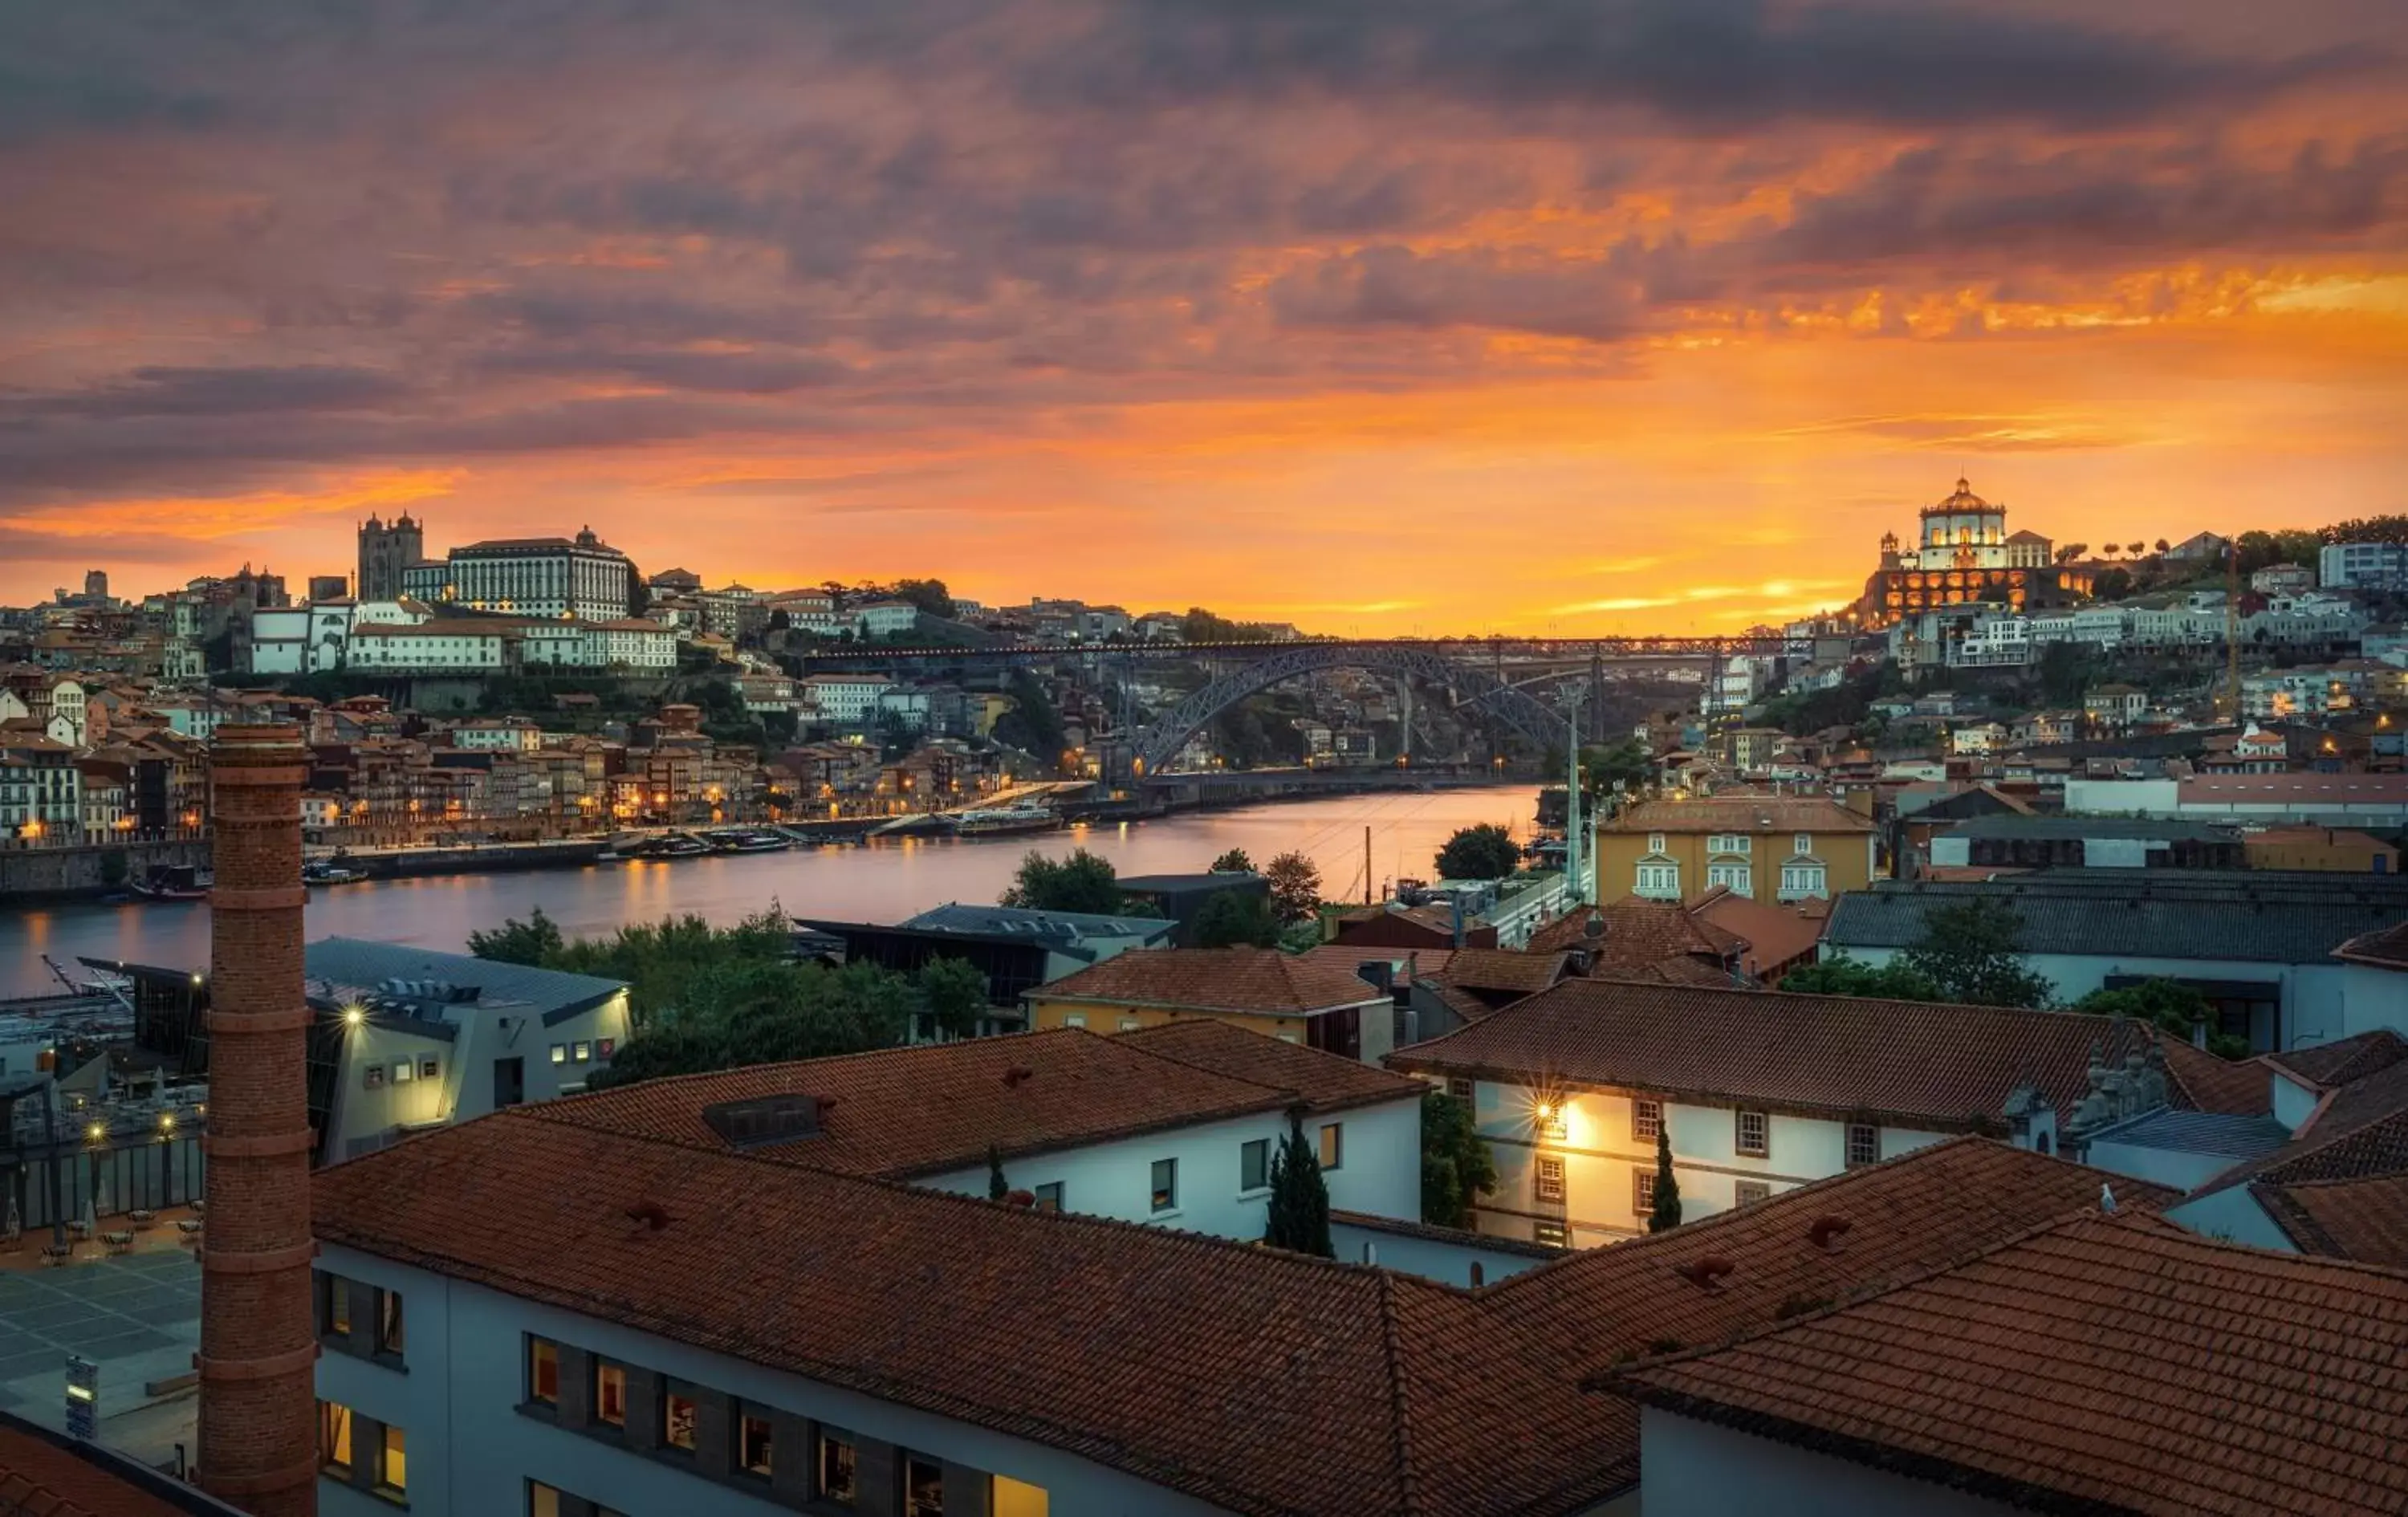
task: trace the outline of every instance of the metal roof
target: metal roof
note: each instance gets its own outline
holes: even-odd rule
[[[1928,914],[1976,898],[2011,905],[2024,922],[2019,945],[2026,953],[2299,964],[2320,963],[2347,939],[2408,921],[2408,882],[2380,877],[2286,872],[2080,868],[2046,870],[1980,881],[1936,880],[1882,881],[1870,890],[1845,894],[1837,903],[1823,941],[1833,949],[1909,949],[1924,939]]]
[[[1136,918],[946,902],[906,919],[896,926],[925,931],[997,936],[1036,940],[1072,942],[1098,938],[1135,938],[1141,941],[1168,937],[1177,924],[1163,918]]]
[[[621,980],[545,969],[402,945],[330,937],[307,946],[304,972],[308,978],[371,991],[391,980],[435,981],[476,989],[478,999],[460,1004],[464,1009],[509,1009],[540,1016],[547,1026],[599,1004],[627,988]]]
[[[2291,1138],[2288,1129],[2270,1115],[2242,1116],[2222,1113],[2159,1109],[2099,1131],[2090,1140],[2146,1149],[2228,1156],[2237,1160],[2255,1158],[2281,1148]]]
[[[2237,826],[2194,821],[2117,817],[2019,815],[2011,813],[1971,816],[1950,830],[1954,835],[1971,837],[2231,841],[2241,840]]]

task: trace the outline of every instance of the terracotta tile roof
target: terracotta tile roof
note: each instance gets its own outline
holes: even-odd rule
[[[229,1512],[233,1510],[197,1493],[179,1489],[176,1502],[145,1489],[113,1468],[114,1458],[97,1450],[86,1453],[64,1445],[58,1436],[18,1425],[0,1425],[0,1512],[25,1517],[183,1517],[192,1512]]]
[[[1579,979],[1514,1004],[1471,1026],[1395,1052],[1390,1066],[1415,1072],[1467,1074],[1529,1084],[1640,1090],[1713,1106],[1742,1103],[1822,1116],[1861,1116],[1939,1131],[1963,1131],[1976,1116],[1996,1116],[2015,1086],[2028,1081],[2063,1112],[2087,1091],[2088,1056],[2096,1044],[2113,1064],[2162,1039],[2137,1022],[2081,1014],[1727,989],[1693,988]]]
[[[2255,1116],[2271,1112],[2271,1076],[2257,1060],[2227,1061],[2176,1038],[2159,1038],[2166,1059],[2170,1081],[2183,1095],[2179,1104],[2193,1109],[2239,1116]]]
[[[1219,1021],[1195,1018],[1116,1035],[1112,1041],[1137,1048],[1156,1057],[1295,1095],[1322,1109],[1403,1097],[1417,1098],[1427,1087],[1424,1081],[1335,1053],[1307,1047]]]
[[[2344,942],[2333,951],[2333,957],[2389,968],[2408,968],[2408,921],[2389,927],[2359,935]]]
[[[2408,1058],[2408,1042],[2387,1027],[2324,1044],[2260,1056],[2261,1062],[2291,1074],[2311,1084],[2329,1089],[2347,1085]]]
[[[1496,1009],[1471,993],[1469,989],[1455,985],[1441,979],[1425,976],[1415,981],[1416,985],[1437,998],[1467,1022],[1477,1021],[1492,1014]]]
[[[1452,952],[1441,973],[1449,983],[1470,991],[1498,991],[1531,994],[1549,988],[1564,979],[1569,969],[1569,955],[1564,952],[1530,952],[1513,950],[1469,948]]]
[[[2065,1222],[1895,1289],[1722,1349],[1673,1358],[1609,1377],[1604,1382],[1650,1405],[2016,1506],[2060,1512],[2369,1514],[2408,1509],[2408,1385],[2398,1367],[2408,1347],[2408,1275],[2211,1242],[2148,1217]]]
[[[523,1108],[414,1138],[314,1177],[313,1210],[321,1239],[1068,1452],[1222,1509],[1268,1517],[1364,1517],[1445,1512],[1469,1517],[1578,1512],[1629,1482],[1634,1425],[1627,1406],[1578,1394],[1540,1338],[1492,1319],[1469,1294],[1384,1272],[1136,1224],[1037,1212],[565,1124]],[[630,1224],[625,1209],[650,1199],[668,1211],[665,1228]]]
[[[1411,974],[1434,978],[1442,976],[1454,951],[1445,947],[1417,948],[1372,944],[1329,942],[1306,950],[1301,957],[1336,965],[1354,975],[1363,964],[1387,964],[1399,979]]]
[[[1080,1000],[1204,1010],[1297,1016],[1378,1001],[1382,995],[1342,963],[1267,949],[1241,948],[1133,950],[1040,987],[1030,995],[1046,1000]]]
[[[820,1100],[818,1133],[754,1150],[772,1162],[838,1172],[900,1179],[981,1165],[992,1144],[1006,1159],[1252,1113],[1282,1111],[1299,1101],[1319,1111],[1413,1093],[1417,1081],[1347,1060],[1294,1048],[1311,1060],[1233,1052],[1209,1034],[1154,1044],[1064,1029],[735,1069],[645,1082],[545,1104],[538,1114],[544,1120],[627,1135],[724,1147],[702,1113],[707,1106],[781,1095],[812,1095]],[[1230,1027],[1228,1033],[1286,1049],[1279,1040]],[[1250,1061],[1257,1074],[1240,1075],[1233,1066]],[[1322,1058],[1360,1073],[1332,1070]]]
[[[1777,833],[1864,834],[1876,830],[1870,819],[1827,797],[1739,795],[1641,802],[1598,828],[1600,832],[1622,834]]]
[[[1853,1290],[1942,1266],[2042,1224],[2097,1206],[2102,1179],[2112,1181],[2119,1207],[2152,1210],[2180,1198],[2177,1191],[1978,1138],[1959,1137],[1782,1193],[1769,1201],[1724,1211],[1669,1232],[1584,1252],[1487,1287],[1484,1293],[1501,1317],[1552,1329],[1558,1356],[1577,1368],[1595,1369],[1655,1343],[1707,1344],[1771,1324],[1785,1305],[1833,1301]],[[1677,1272],[1681,1266],[1711,1254],[1734,1266],[1710,1292]],[[1828,1216],[1847,1224],[1821,1247],[1809,1235],[1813,1224]]]
[[[2307,1181],[2293,1185],[2253,1185],[2251,1194],[2302,1252],[2408,1269],[2408,1171],[2367,1179]]]
[[[1706,924],[1741,940],[1740,963],[1765,972],[1800,959],[1815,952],[1828,919],[1828,900],[1818,900],[1806,907],[1765,904],[1726,890],[1718,890],[1702,898],[1691,909]]]
[[[1592,953],[1592,974],[1645,967],[1677,956],[1698,955],[1718,960],[1742,952],[1748,945],[1743,936],[1708,921],[1697,908],[1677,902],[1646,900],[1632,895],[1586,912],[1570,912],[1533,934],[1529,946],[1532,951],[1582,950]],[[1600,938],[1591,939],[1587,931],[1592,914],[1605,928]]]
[[[2408,1062],[2395,1064],[2323,1095],[2317,1106],[2295,1130],[2291,1142],[2263,1158],[2231,1168],[2194,1192],[2199,1196],[2245,1183],[2289,1185],[2305,1181],[2367,1178],[2408,1171]]]

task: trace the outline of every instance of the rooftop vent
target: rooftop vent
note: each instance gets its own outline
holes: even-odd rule
[[[1722,1279],[1733,1272],[1735,1266],[1727,1257],[1709,1254],[1675,1267],[1675,1272],[1701,1289],[1711,1291],[1718,1289]]]
[[[657,1200],[646,1199],[625,1209],[624,1214],[633,1222],[648,1231],[656,1232],[664,1230],[674,1219],[665,1207]]]
[[[1808,1240],[1817,1249],[1829,1252],[1837,1247],[1838,1239],[1849,1231],[1852,1225],[1847,1218],[1836,1215],[1827,1214],[1817,1218],[1808,1228]]]
[[[716,1104],[703,1108],[702,1118],[714,1133],[732,1147],[745,1149],[818,1136],[824,1104],[817,1097],[799,1095],[783,1095]]]
[[[1026,1066],[1014,1066],[1007,1068],[1002,1077],[1002,1081],[1007,1088],[1016,1090],[1020,1085],[1034,1078],[1034,1071]]]

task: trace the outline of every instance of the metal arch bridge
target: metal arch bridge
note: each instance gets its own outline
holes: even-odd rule
[[[797,657],[804,673],[893,669],[915,665],[1036,665],[1108,657],[1147,661],[1257,659],[1301,648],[1354,650],[1361,653],[1408,650],[1426,651],[1457,667],[1486,662],[1498,674],[1506,665],[1602,663],[1704,663],[1745,653],[1779,653],[1792,650],[1795,639],[1778,634],[1727,636],[1496,637],[1377,638],[1320,638],[1293,641],[1202,642],[1125,640],[893,646],[862,643],[820,649]]]

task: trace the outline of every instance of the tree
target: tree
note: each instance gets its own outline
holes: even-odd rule
[[[1303,852],[1292,851],[1273,856],[1263,870],[1269,882],[1273,913],[1280,922],[1289,923],[1310,921],[1317,915],[1320,903],[1322,880],[1317,866]]]
[[[1080,847],[1065,859],[1054,860],[1034,850],[1025,854],[1014,877],[1014,882],[999,898],[1000,905],[1031,909],[1106,915],[1125,914],[1125,899],[1117,884],[1116,872],[1110,862]]]
[[[2162,555],[2171,551],[2172,546],[2170,540],[2162,537],[2156,540],[2153,546],[2156,553]]]
[[[2093,580],[2093,594],[2097,599],[2110,602],[2125,598],[2131,594],[2134,582],[2132,575],[2125,568],[2114,567],[2100,571]]]
[[[1224,852],[1209,866],[1209,872],[1253,874],[1255,868],[1244,849],[1233,848]]]
[[[1196,946],[1206,948],[1246,946],[1271,948],[1279,946],[1282,929],[1266,897],[1246,890],[1225,890],[1209,896],[1197,913],[1193,930]]]
[[[2046,1007],[2054,997],[2054,983],[2027,968],[2020,952],[2021,916],[2003,901],[1975,897],[1928,913],[1921,939],[1902,954],[1902,963],[1930,981],[1943,1001],[2007,1007]]]
[[[1328,1258],[1335,1255],[1330,1235],[1328,1193],[1317,1159],[1304,1138],[1301,1109],[1290,1111],[1290,1128],[1272,1165],[1265,1241],[1270,1246]]]
[[[1010,1195],[1010,1186],[1003,1166],[999,1148],[991,1141],[987,1150],[987,1158],[990,1170],[988,1183],[989,1199],[997,1202],[1003,1202]]]
[[[2036,668],[2042,699],[2052,707],[2080,707],[2097,672],[2098,653],[2090,647],[2067,640],[2055,640],[2044,644]]]
[[[1466,880],[1494,880],[1510,875],[1519,866],[1522,852],[1504,825],[1484,823],[1456,830],[1438,852],[1434,864],[1440,879]]]
[[[2157,977],[2129,986],[2094,991],[2074,1003],[2072,1010],[2099,1015],[2122,1016],[2150,1023],[2187,1041],[2202,1027],[2214,1028],[2215,1009],[2199,990],[2175,980]],[[2247,1039],[2211,1030],[2205,1041],[2209,1052],[2227,1060],[2249,1057]]]
[[[471,955],[481,959],[538,967],[551,966],[565,946],[564,937],[556,923],[537,905],[526,922],[509,919],[493,932],[472,931],[466,942]]]
[[[1498,1179],[1491,1150],[1478,1132],[1471,1104],[1434,1088],[1423,1095],[1421,1121],[1422,1154],[1422,1220],[1429,1224],[1463,1229],[1472,1227],[1475,1197],[1495,1189]]]
[[[2137,558],[2145,551],[2146,543],[2139,541],[2135,541],[2126,545],[2126,551],[2128,556]]]
[[[932,1023],[946,1036],[962,1039],[975,1036],[980,1021],[989,1013],[988,976],[967,959],[951,955],[933,957],[922,965],[915,977],[917,988]]]
[[[1014,704],[997,722],[994,732],[998,740],[1026,751],[1051,765],[1064,751],[1065,729],[1060,715],[1039,681],[1025,668],[1015,668],[1005,689]]]
[[[1648,1229],[1651,1234],[1667,1232],[1680,1226],[1682,1219],[1682,1206],[1669,1138],[1669,1127],[1659,1121],[1656,1143],[1656,1174]]]
[[[1791,970],[1782,978],[1779,988],[1784,992],[1918,1001],[1939,1001],[1939,989],[1920,972],[1895,961],[1876,966],[1840,952],[1817,963]]]
[[[1653,753],[1633,738],[1607,747],[1584,748],[1582,758],[1584,779],[1586,788],[1593,793],[1610,792],[1619,780],[1627,792],[1639,790],[1655,775]]]
[[[2408,544],[2408,516],[2397,513],[2341,521],[2325,528],[2321,535],[2322,540],[2329,543],[2372,542]]]

